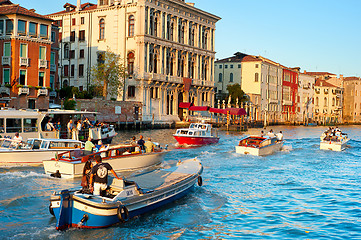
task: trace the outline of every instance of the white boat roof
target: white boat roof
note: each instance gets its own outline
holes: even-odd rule
[[[28,140],[32,140],[34,139],[39,140],[59,142],[80,142],[82,141],[71,139],[51,139],[45,138],[47,139],[41,138],[28,138]]]

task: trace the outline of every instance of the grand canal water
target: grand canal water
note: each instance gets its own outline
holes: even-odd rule
[[[204,165],[203,179],[204,185],[195,187],[193,192],[177,201],[153,212],[131,220],[125,224],[98,230],[85,230],[73,229],[63,232],[55,231],[55,218],[48,213],[49,197],[53,191],[79,186],[80,180],[51,179],[44,174],[42,167],[0,167],[0,239],[160,239],[301,239],[361,239],[361,139],[359,126],[343,126],[342,130],[349,133],[351,140],[347,149],[342,152],[319,151],[319,137],[325,128],[321,127],[273,127],[274,131],[283,130],[286,140],[283,151],[267,157],[242,156],[235,153],[234,147],[238,142],[241,134],[218,132],[221,138],[219,144],[191,149],[175,149],[175,141],[171,135],[175,130],[151,130],[141,132],[146,137],[152,136],[152,140],[168,145],[173,150],[166,155],[164,164],[173,165],[177,160],[198,157]],[[114,142],[121,142],[141,134],[138,132],[120,132]],[[260,129],[251,129],[249,133],[259,133]]]

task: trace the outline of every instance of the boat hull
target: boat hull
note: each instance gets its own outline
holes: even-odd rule
[[[162,151],[164,152],[159,152],[139,154],[129,155],[124,155],[104,160],[102,161],[109,163],[116,172],[140,169],[156,165],[161,163],[163,158],[163,154],[167,151]],[[68,178],[72,178],[81,177],[83,173],[85,162],[77,161],[72,162],[68,161],[58,160],[43,160],[44,169],[46,174],[52,174],[58,171],[61,175],[61,177]]]
[[[43,160],[54,158],[56,154],[61,153],[59,152],[64,152],[64,150],[60,151],[59,150],[55,151],[43,150],[45,151],[39,150],[35,151],[31,150],[17,150],[13,151],[11,150],[9,151],[1,151],[0,154],[1,158],[0,161],[0,165],[10,165],[8,166],[17,165],[32,165],[37,166],[42,164]]]
[[[259,156],[263,156],[272,154],[277,151],[279,151],[281,150],[284,143],[284,141],[281,141],[274,144],[265,146],[260,148],[247,146],[237,146],[235,147],[236,151],[236,153],[241,154]]]
[[[86,228],[102,228],[126,221],[130,219],[165,205],[173,201],[182,197],[191,191],[194,185],[197,181],[203,169],[198,160],[192,163],[193,159],[184,161],[189,163],[181,171],[176,173],[178,179],[174,179],[162,187],[151,189],[146,192],[123,199],[120,201],[113,201],[104,197],[90,195],[86,198],[82,195],[71,193],[66,190],[58,195],[53,195],[50,200],[50,208],[57,220],[57,229],[61,230],[69,227]],[[122,206],[126,207],[128,213],[126,219],[118,217],[118,207],[120,210]],[[165,174],[164,182],[173,174],[170,172]],[[86,221],[81,221],[86,217]],[[198,162],[199,166],[195,166]]]
[[[320,149],[323,150],[341,151],[343,151],[346,147],[346,145],[349,140],[345,140],[347,141],[338,142],[328,141],[321,141],[320,144]]]
[[[189,145],[196,146],[212,144],[220,142],[218,137],[198,137],[182,136],[178,136],[174,135],[174,137],[180,145]]]

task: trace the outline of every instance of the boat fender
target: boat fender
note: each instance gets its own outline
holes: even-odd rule
[[[127,207],[123,205],[119,205],[117,212],[117,216],[119,220],[123,222],[127,222],[129,219],[129,213],[127,208],[125,208]]]
[[[201,176],[199,176],[198,179],[198,186],[202,186],[203,185],[203,181]]]
[[[51,202],[49,205],[49,211],[51,215],[55,216],[53,208],[51,206]]]

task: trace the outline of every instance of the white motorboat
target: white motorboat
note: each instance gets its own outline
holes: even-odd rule
[[[248,155],[261,156],[272,154],[277,151],[281,150],[284,143],[284,141],[283,140],[279,141],[276,137],[271,138],[267,136],[266,137],[254,136],[250,136],[243,138],[239,143],[239,145],[235,147],[236,149],[236,153]]]
[[[84,144],[80,141],[69,139],[50,139],[30,138],[25,142],[17,140],[5,138],[0,138],[0,165],[41,165],[43,160],[51,159],[53,157],[57,154],[67,151],[76,149],[80,149]]]
[[[164,149],[157,149],[153,152],[147,153],[142,153],[141,151],[137,151],[137,147],[130,145],[117,145],[110,147],[106,150],[84,156],[82,150],[80,150],[65,152],[43,162],[45,173],[48,174],[64,178],[73,178],[82,176],[85,163],[89,160],[94,162],[94,155],[100,154],[104,162],[110,163],[115,172],[135,170],[156,165],[161,163],[163,158],[163,154],[168,151]]]
[[[341,151],[345,149],[348,141],[350,140],[347,134],[340,131],[337,131],[329,133],[328,131],[327,131],[323,133],[320,138],[320,149],[324,150]]]
[[[203,170],[201,163],[196,159],[191,159],[183,161],[179,161],[175,167],[158,169],[140,174],[123,180],[113,179],[112,183],[108,188],[105,195],[101,196],[96,196],[78,191],[74,191],[64,190],[51,196],[49,210],[51,214],[55,216],[56,220],[56,229],[63,230],[73,227],[78,228],[104,228],[119,223],[124,223],[132,218],[153,210],[182,197],[188,193],[197,181],[200,187],[202,184],[201,174]]]
[[[177,140],[178,144],[183,145],[198,146],[216,143],[218,143],[219,139],[219,138],[216,133],[212,130],[212,126],[211,124],[199,123],[191,123],[189,127],[190,128],[187,128],[177,129],[176,133],[172,136]]]
[[[2,136],[13,137],[17,131],[24,139],[33,138],[47,138],[51,139],[58,138],[66,138],[67,136],[66,125],[69,119],[80,119],[84,116],[97,114],[96,112],[92,112],[71,110],[50,110],[45,112],[33,110],[23,110],[7,109],[5,110],[0,110],[0,135]],[[100,127],[90,127],[82,130],[79,136],[80,140],[86,141],[89,135],[94,141],[101,140],[105,143],[111,143],[112,139],[118,133],[116,133],[113,125],[105,125]],[[45,126],[49,119],[53,119],[53,120],[61,123],[61,131],[46,131]]]

